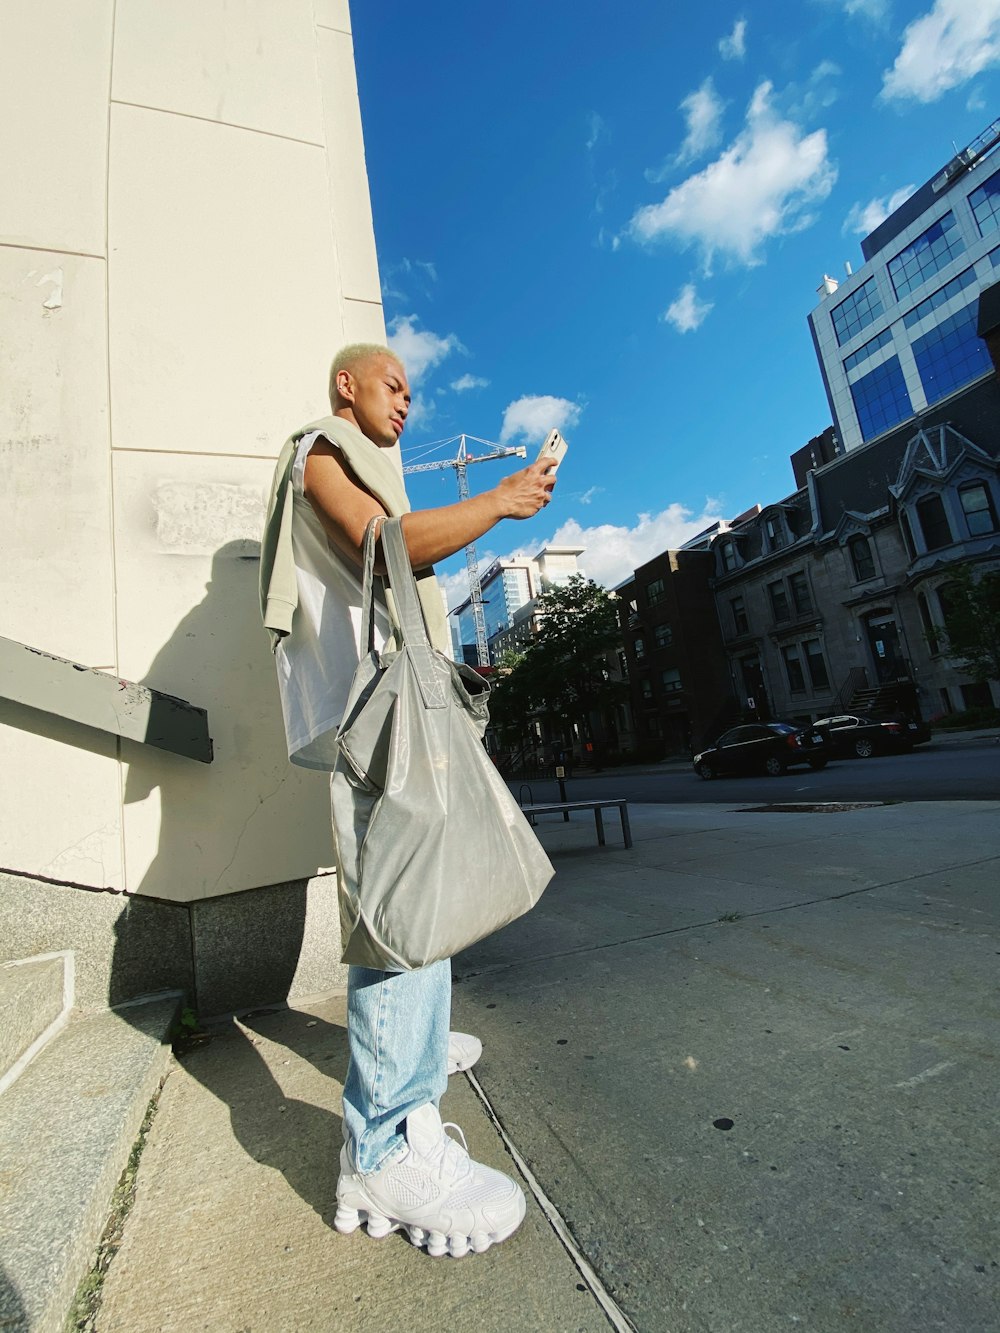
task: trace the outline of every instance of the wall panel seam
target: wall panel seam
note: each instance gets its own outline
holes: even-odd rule
[[[247,133],[260,135],[325,150],[325,143],[305,139],[235,122],[230,122],[210,117],[200,116],[193,113],[113,98],[111,104],[150,111],[154,113],[198,121],[202,123],[236,129]]]

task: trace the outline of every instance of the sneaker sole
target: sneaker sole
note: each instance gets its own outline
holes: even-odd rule
[[[522,1196],[519,1218],[511,1226],[499,1231],[476,1231],[469,1235],[461,1233],[446,1234],[440,1231],[428,1230],[386,1215],[373,1208],[354,1208],[342,1203],[338,1207],[334,1222],[335,1229],[341,1234],[352,1234],[364,1223],[370,1239],[382,1239],[394,1231],[404,1231],[415,1247],[426,1249],[429,1256],[461,1258],[470,1253],[485,1253],[492,1245],[502,1243],[519,1228],[526,1212],[526,1204]]]

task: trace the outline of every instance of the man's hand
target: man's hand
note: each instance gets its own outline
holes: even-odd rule
[[[549,503],[555,482],[555,470],[550,460],[536,462],[504,478],[494,490],[505,518],[530,519]]]

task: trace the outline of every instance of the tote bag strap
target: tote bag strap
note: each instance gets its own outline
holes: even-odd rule
[[[362,611],[360,644],[364,653],[371,654],[374,650],[374,573],[375,551],[380,523],[383,521],[381,516],[376,516],[369,523],[366,529],[362,549]]]
[[[381,530],[382,547],[403,645],[408,653],[426,708],[444,708],[447,704],[446,689],[447,677],[441,668],[438,655],[430,645],[425,622],[399,518],[385,518]]]

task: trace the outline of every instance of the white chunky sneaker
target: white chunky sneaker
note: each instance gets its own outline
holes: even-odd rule
[[[476,1037],[468,1034],[451,1031],[449,1035],[448,1048],[448,1076],[470,1069],[477,1062],[483,1051],[482,1042]]]
[[[455,1125],[443,1125],[436,1107],[427,1103],[405,1118],[406,1152],[376,1172],[363,1175],[355,1170],[346,1144],[341,1153],[341,1173],[337,1187],[337,1211],[334,1224],[338,1232],[350,1234],[366,1221],[368,1236],[379,1239],[396,1230],[405,1229],[413,1245],[425,1248],[430,1256],[462,1257],[470,1252],[481,1253],[510,1236],[522,1222],[527,1206],[520,1187],[504,1174],[471,1160],[463,1137],[462,1144],[444,1132],[447,1127],[462,1132]]]

